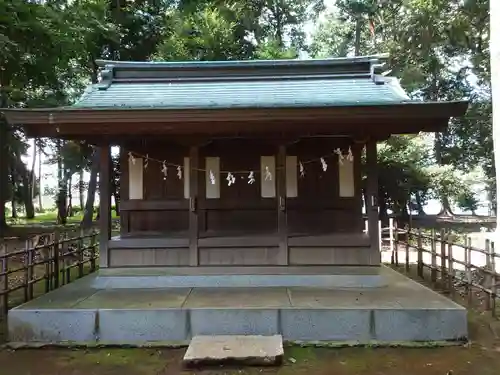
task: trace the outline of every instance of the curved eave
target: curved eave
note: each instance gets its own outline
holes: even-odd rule
[[[69,134],[94,135],[103,131],[107,134],[143,134],[145,129],[150,126],[160,132],[163,125],[167,133],[173,134],[181,130],[186,130],[187,124],[211,123],[205,129],[210,130],[219,123],[234,123],[232,130],[252,131],[253,126],[259,122],[274,123],[303,124],[304,129],[310,130],[318,124],[327,125],[332,134],[343,129],[346,125],[354,124],[365,133],[369,133],[385,124],[392,124],[390,131],[394,134],[414,133],[421,131],[444,131],[450,117],[463,117],[468,107],[468,101],[457,101],[453,102],[407,102],[395,104],[372,105],[274,108],[185,109],[139,108],[110,107],[97,109],[85,108],[10,109],[2,110],[11,124],[24,126],[29,136],[60,136]],[[273,130],[271,125],[269,131]]]

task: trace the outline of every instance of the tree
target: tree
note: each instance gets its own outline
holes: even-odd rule
[[[491,178],[492,152],[489,89],[489,81],[487,51],[487,0],[454,0],[412,1],[388,0],[384,1],[358,0],[343,0],[337,3],[337,10],[320,23],[313,37],[312,52],[314,56],[344,56],[359,53],[365,55],[383,52],[390,52],[386,69],[401,80],[401,84],[414,99],[436,100],[457,100],[468,98],[471,102],[471,108],[464,118],[452,119],[446,132],[435,135],[433,143],[434,162],[441,166],[439,173],[423,174],[435,180],[431,185],[432,195],[440,193],[444,212],[451,212],[452,201],[458,199],[458,193],[444,189],[449,170],[466,168],[465,172],[470,172],[480,165],[487,176]],[[409,166],[399,169],[400,155],[396,152],[385,156],[394,160],[384,159],[392,175],[399,172],[399,178],[404,180]],[[424,197],[421,189],[419,193],[413,193],[421,212],[421,202]],[[391,194],[397,193],[391,188]]]
[[[490,32],[491,38],[490,42],[491,64],[491,79],[492,95],[493,133],[493,140],[494,148],[496,177],[497,221],[497,233],[500,233],[500,220],[497,219],[500,217],[500,192],[500,4],[496,1],[490,0]]]

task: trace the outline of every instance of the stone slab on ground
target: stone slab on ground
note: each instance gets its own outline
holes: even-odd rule
[[[234,364],[257,365],[261,366],[278,365],[282,363],[284,353],[283,344],[283,340],[281,335],[264,336],[244,335],[219,335],[215,336],[194,336],[184,356],[183,363],[187,366],[195,366],[225,364],[229,363]]]

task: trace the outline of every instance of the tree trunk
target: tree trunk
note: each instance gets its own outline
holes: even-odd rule
[[[39,212],[43,212],[43,198],[42,177],[42,147],[39,147],[38,169],[38,186],[39,194],[38,192],[39,208]]]
[[[67,188],[68,194],[68,206],[66,211],[68,217],[72,217],[73,216],[72,199],[72,175],[68,175],[70,176],[66,179],[68,182]]]
[[[22,199],[24,203],[26,215],[26,219],[32,219],[35,217],[35,213],[33,201],[30,187],[31,181],[31,175],[23,161],[21,159],[20,155],[16,155],[16,170],[18,174],[22,180]]]
[[[87,192],[87,200],[86,202],[84,216],[82,220],[81,225],[84,229],[88,229],[92,226],[92,222],[96,191],[97,187],[97,178],[99,170],[100,152],[100,148],[94,148],[94,152],[92,160],[88,191]]]
[[[31,169],[30,173],[31,181],[30,187],[31,199],[33,201],[35,197],[36,185],[36,178],[35,169],[36,163],[37,149],[36,144],[37,140],[35,137],[33,140],[33,156]]]
[[[441,193],[440,199],[441,207],[440,213],[439,211],[438,216],[453,216],[453,211],[452,213],[449,197]],[[435,154],[436,162],[439,166],[443,165],[442,159],[441,138],[440,133],[435,133],[435,139],[434,150]],[[438,101],[437,96],[434,100]],[[437,91],[437,87],[435,90]]]
[[[275,35],[276,41],[281,49],[284,47],[283,36],[284,33],[282,21],[282,9],[281,9],[279,4],[275,2],[274,13],[273,11],[276,22],[275,25],[276,26]]]
[[[359,56],[360,55],[361,41],[361,16],[358,16],[356,20],[355,39],[355,56]]]
[[[498,235],[500,232],[500,220],[497,219],[500,217],[500,135],[500,21],[500,5],[499,1],[490,0],[489,4],[490,8],[490,50],[492,101],[493,133],[494,155],[496,177],[497,225],[496,231]]]
[[[12,219],[16,219],[18,218],[17,209],[17,203],[15,199],[12,199],[11,204],[11,217]]]
[[[0,113],[0,238],[4,236],[8,229],[8,226],[6,220],[6,209],[5,204],[8,199],[8,192],[9,188],[8,184],[9,166],[8,161],[9,157],[8,142],[7,142],[9,131],[9,126],[3,114]],[[7,94],[4,88],[10,86],[4,76],[5,71],[0,68],[0,108],[7,108]]]
[[[0,239],[4,236],[7,231],[8,227],[6,220],[6,209],[5,204],[8,198],[8,189],[9,191],[8,182],[9,169],[8,164],[8,156],[7,136],[8,132],[7,128],[7,124],[4,118],[0,114]]]
[[[83,213],[84,207],[84,172],[83,167],[79,172],[79,199],[80,209]]]
[[[111,196],[114,197],[114,201],[115,209],[116,216],[119,216],[119,209],[120,199],[118,191],[117,176],[118,172],[116,163],[113,163],[113,166],[111,174]]]
[[[14,220],[18,217],[17,212],[17,200],[16,202],[17,194],[17,172],[12,162],[11,165],[10,171],[11,179],[11,216]]]
[[[422,197],[419,195],[421,194],[417,192],[416,195],[417,209],[419,217],[420,216],[425,216],[426,214],[423,208]]]
[[[67,191],[67,182],[65,178],[64,168],[61,153],[62,146],[61,144],[61,140],[57,140],[57,144],[58,174],[58,181],[57,204],[58,210],[57,223],[65,225],[67,222],[67,213],[66,209]]]

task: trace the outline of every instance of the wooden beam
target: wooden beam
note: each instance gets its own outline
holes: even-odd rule
[[[198,196],[199,156],[199,146],[191,146],[189,154],[190,162],[190,170],[184,172],[189,174],[189,190],[190,194],[189,213],[189,247],[190,251],[189,262],[190,266],[198,266],[199,264],[198,240],[199,234],[198,211],[197,203]]]
[[[278,265],[288,265],[288,244],[287,225],[286,202],[286,148],[283,144],[278,147],[277,168],[276,178],[277,188],[277,204],[278,226],[279,246]]]
[[[122,202],[121,210],[126,212],[129,211],[184,211],[189,208],[189,203],[186,199],[182,198],[183,199],[157,200],[146,200],[134,199]]]
[[[380,236],[378,223],[379,219],[378,206],[378,177],[377,154],[377,142],[372,139],[367,142],[366,147],[367,173],[367,195],[366,193],[367,200],[366,205],[368,220],[368,231],[370,239],[370,245],[373,257],[377,257],[380,262],[379,236]]]
[[[100,261],[100,268],[107,268],[109,265],[109,250],[108,243],[111,237],[111,167],[112,169],[111,160],[110,148],[108,144],[105,146],[101,146],[100,161],[99,190],[100,197],[99,212],[99,228],[100,232],[99,237]]]

